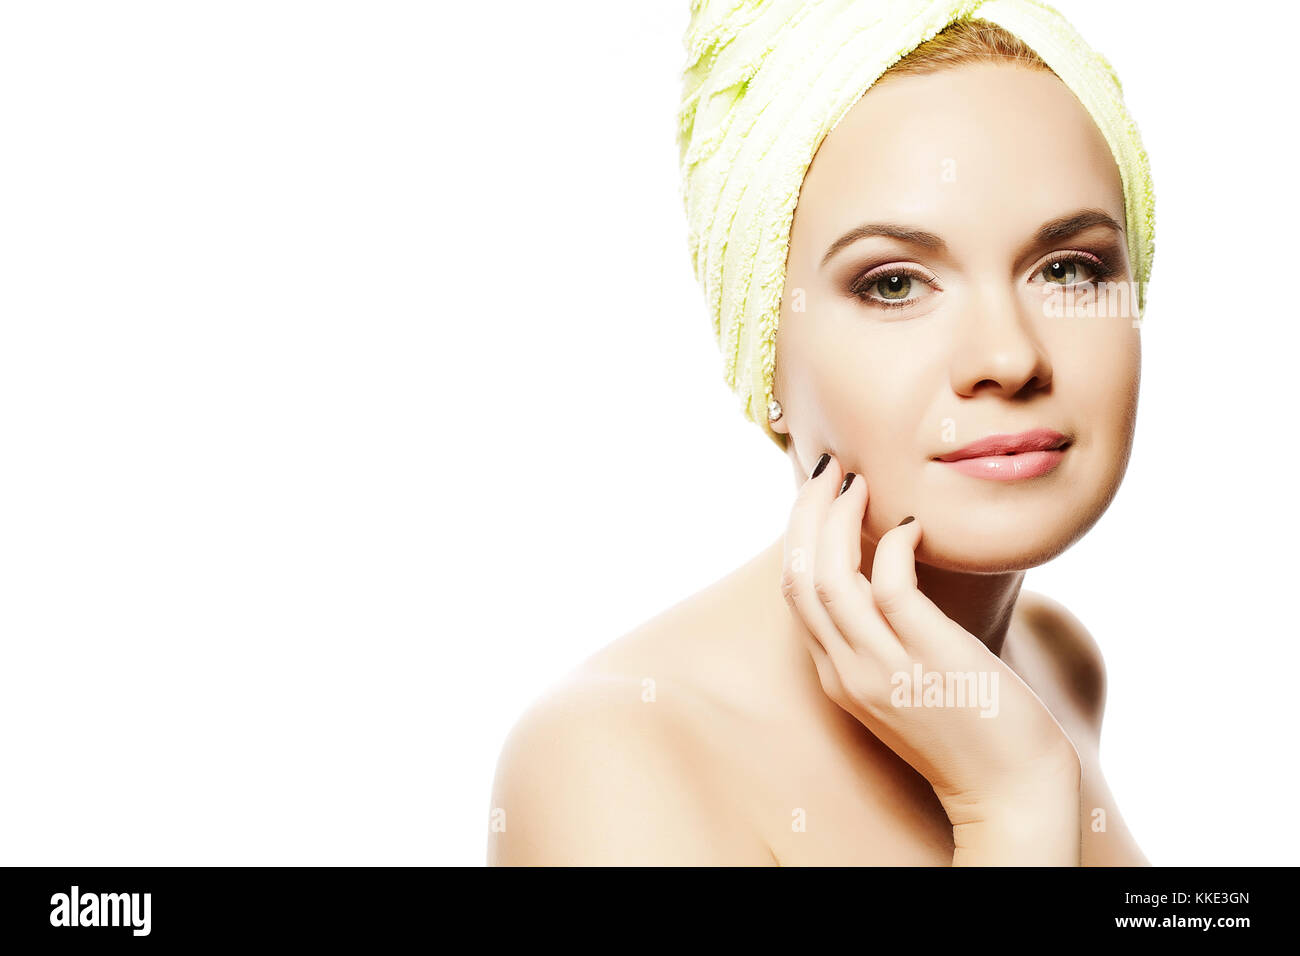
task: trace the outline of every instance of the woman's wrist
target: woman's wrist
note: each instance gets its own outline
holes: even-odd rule
[[[995,794],[986,794],[977,798],[947,799],[942,802],[953,825],[954,849],[953,865],[1041,865],[1078,866],[1080,856],[1080,834],[1081,774],[1076,755],[1076,760],[1063,760],[1049,771],[1006,784]]]
[[[1001,805],[988,807],[979,815],[953,826],[954,852],[952,866],[1078,866],[1080,861],[1079,801],[1077,794],[1060,794],[1051,801],[1028,806]]]

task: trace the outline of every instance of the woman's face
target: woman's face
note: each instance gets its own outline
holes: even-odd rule
[[[773,428],[790,433],[792,458],[805,477],[823,451],[835,453],[843,469],[864,475],[870,496],[864,533],[873,541],[910,513],[923,523],[918,559],[931,566],[986,573],[1035,566],[1062,552],[1092,526],[1112,500],[1126,468],[1134,429],[1141,368],[1135,304],[1082,316],[1064,310],[1093,281],[1131,283],[1121,179],[1110,150],[1085,108],[1054,74],[982,62],[923,76],[889,76],[873,86],[824,140],[806,174],[793,221],[778,339],[774,390],[786,413]],[[987,435],[1020,433],[1047,428],[1065,435],[1070,444],[1056,456],[1028,455],[999,470],[1033,474],[1036,459],[1056,457],[1055,467],[1041,475],[1003,480],[980,476],[1000,469],[984,460],[972,469],[935,460]],[[851,236],[855,229],[882,225],[912,234]],[[1086,212],[1083,228],[1063,222]]]

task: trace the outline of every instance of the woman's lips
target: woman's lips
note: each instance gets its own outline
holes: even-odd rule
[[[1071,443],[1067,436],[1051,429],[1041,428],[1015,434],[997,434],[989,436],[933,459],[970,476],[995,480],[1014,480],[1038,477],[1052,471],[1060,462]]]
[[[941,461],[945,466],[974,477],[996,480],[1008,480],[1027,479],[1042,476],[1055,469],[1065,455],[1066,449],[1059,449],[966,458],[950,461]]]

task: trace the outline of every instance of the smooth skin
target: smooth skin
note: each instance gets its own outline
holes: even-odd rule
[[[1140,369],[1138,330],[1128,318],[1051,316],[1043,302],[1076,281],[1130,281],[1120,173],[1088,113],[1056,76],[1014,65],[981,63],[921,76],[890,76],[877,83],[823,142],[803,182],[792,230],[774,380],[798,490],[782,536],[745,565],[601,650],[521,717],[502,750],[493,792],[488,858],[492,864],[1141,865],[1147,862],[1120,817],[1098,763],[1106,674],[1096,641],[1064,606],[1021,588],[1025,570],[1060,554],[1092,527],[1119,489],[1133,440]],[[1072,439],[1059,467],[1039,478],[999,483],[961,474],[934,458],[986,434],[1052,427]],[[901,707],[890,690],[916,663],[927,671],[996,674],[997,714],[985,719],[975,707]],[[836,240],[864,222],[904,225],[910,235],[865,235],[826,255]],[[1043,233],[1084,210],[1115,221]]]

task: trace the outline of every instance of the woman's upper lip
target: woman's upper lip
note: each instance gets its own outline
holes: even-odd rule
[[[1048,450],[1059,448],[1068,442],[1067,436],[1055,430],[1040,428],[1013,434],[993,434],[980,439],[940,456],[936,456],[934,460],[947,462],[985,456],[1015,454],[1032,451]]]

